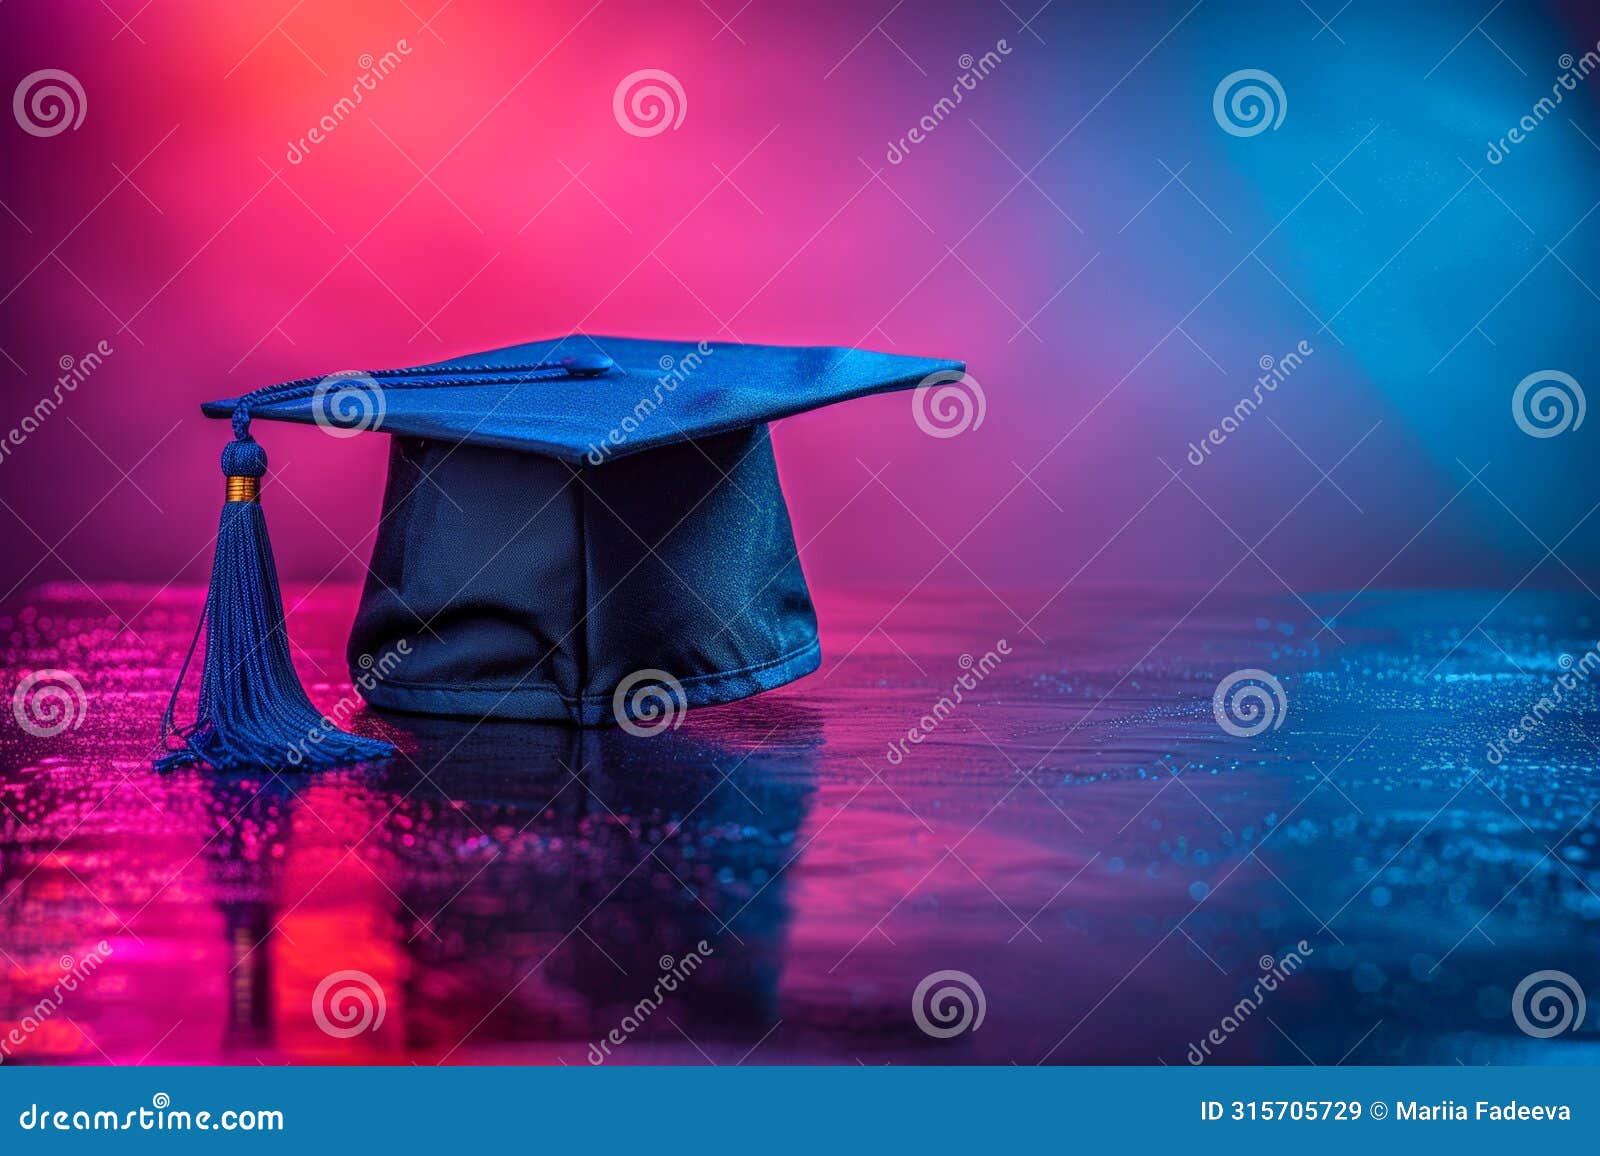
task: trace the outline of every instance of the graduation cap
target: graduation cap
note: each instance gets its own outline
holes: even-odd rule
[[[832,347],[806,348],[569,336],[419,366],[299,379],[202,406],[206,416],[230,418],[235,436],[221,454],[226,491],[207,602],[194,639],[207,636],[196,719],[180,727],[174,717],[189,658],[162,719],[163,768],[200,762],[225,770],[331,766],[393,754],[390,743],[341,731],[312,705],[292,668],[282,602],[259,500],[267,456],[250,431],[253,418],[317,424],[339,435],[375,430],[392,435],[389,474],[374,549],[347,652],[354,685],[376,707],[426,714],[622,726],[637,733],[680,722],[682,709],[731,701],[785,684],[817,669],[820,658],[815,612],[803,577],[771,446],[768,422],[828,404],[960,375],[962,363]]]

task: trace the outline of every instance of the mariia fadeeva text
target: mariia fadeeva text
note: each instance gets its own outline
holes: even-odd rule
[[[1427,1103],[1415,1101],[1395,1101],[1393,1119],[1403,1121],[1534,1121],[1539,1120],[1570,1121],[1572,1117],[1569,1105],[1532,1105],[1512,1101],[1502,1104],[1479,1100],[1470,1107],[1465,1103],[1447,1100],[1436,1103]]]

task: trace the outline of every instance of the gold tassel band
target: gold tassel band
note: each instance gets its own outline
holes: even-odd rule
[[[227,476],[226,481],[226,501],[231,502],[242,501],[246,502],[259,500],[260,481],[259,477],[243,476]]]

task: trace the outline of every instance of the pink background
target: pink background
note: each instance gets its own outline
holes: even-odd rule
[[[1584,290],[1548,261],[1486,323],[1480,340],[1472,321],[1582,214],[1597,155],[1566,123],[1553,123],[1492,178],[1537,242],[1477,185],[1450,198],[1487,135],[1513,121],[1579,32],[1507,13],[1490,44],[1472,37],[1423,79],[1469,23],[1447,4],[1374,29],[1357,9],[1345,44],[1293,5],[1054,5],[1032,26],[1000,6],[714,3],[402,3],[6,4],[5,83],[41,67],[65,68],[81,80],[89,103],[82,128],[44,140],[6,123],[0,342],[8,429],[48,390],[59,359],[111,342],[108,363],[0,467],[8,543],[0,588],[56,577],[203,580],[221,490],[214,462],[226,430],[197,416],[197,402],[295,376],[420,362],[574,330],[677,338],[839,344],[966,359],[988,398],[984,425],[947,441],[920,434],[904,394],[787,420],[775,437],[812,582],[1013,586],[1172,580],[1319,587],[1514,581],[1544,553],[1469,474],[1476,469],[1541,537],[1563,534],[1588,505],[1583,486],[1518,487],[1581,470],[1582,439],[1534,442],[1512,427],[1505,403],[1517,379],[1547,364],[1583,375],[1590,353]],[[278,476],[268,517],[288,577],[360,574],[382,480],[383,438],[342,441],[287,427],[264,434]],[[1319,352],[1269,413],[1198,470],[1183,455],[1252,386],[1258,361],[1312,336]],[[1221,70],[1268,65],[1294,90],[1282,130],[1244,141],[1217,130],[1209,98]],[[687,93],[682,127],[645,140],[620,130],[611,108],[617,81],[641,67],[671,71]],[[901,165],[887,164],[885,150],[951,88],[961,53],[983,53],[1003,38],[1013,52]],[[285,156],[378,55],[406,40],[411,54],[299,165]],[[1562,241],[1567,264],[1583,269],[1598,217]],[[1566,107],[1574,126],[1593,121],[1593,84]],[[1597,550],[1583,532],[1563,550],[1577,566]],[[1548,561],[1533,583],[1569,580]]]

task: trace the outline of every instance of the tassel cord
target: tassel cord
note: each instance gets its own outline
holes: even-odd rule
[[[570,358],[562,362],[547,362],[497,366],[462,367],[458,369],[426,367],[410,367],[386,370],[354,371],[314,378],[301,378],[251,391],[237,399],[232,417],[235,435],[241,438],[247,436],[252,409],[315,396],[320,391],[341,380],[358,384],[366,379],[385,391],[404,388],[428,388],[500,384],[520,384],[571,377],[593,377],[605,372],[612,364],[609,358]]]

